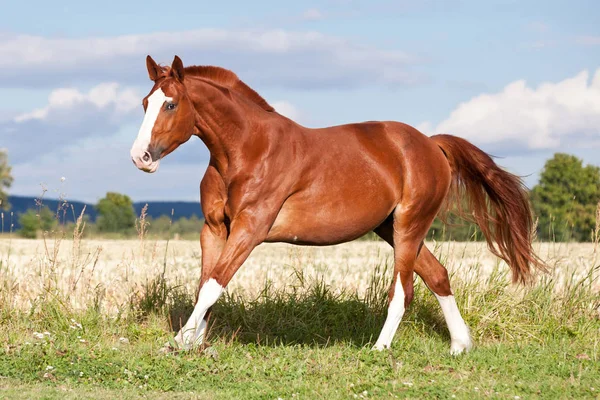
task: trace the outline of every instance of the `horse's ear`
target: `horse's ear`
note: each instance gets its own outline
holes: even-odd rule
[[[183,82],[184,76],[184,67],[181,59],[176,54],[175,56],[171,66],[171,72],[174,78],[178,79],[181,82]]]
[[[146,63],[150,80],[155,81],[156,81],[161,74],[162,70],[158,65],[152,58],[149,54],[146,58]]]

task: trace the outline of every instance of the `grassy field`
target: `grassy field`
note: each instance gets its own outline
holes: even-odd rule
[[[161,354],[159,350],[191,310],[196,281],[199,275],[199,244],[195,241],[145,241],[19,240],[7,238],[0,239],[0,398],[204,398],[208,399],[255,398],[265,399],[322,398],[600,398],[600,254],[593,244],[536,244],[538,252],[554,270],[527,288],[511,285],[506,266],[492,257],[481,243],[428,243],[451,272],[456,299],[475,340],[475,349],[457,358],[449,355],[449,336],[438,304],[418,279],[415,300],[402,321],[391,350],[380,353],[369,350],[385,320],[387,288],[391,264],[391,250],[382,242],[358,242],[324,248],[263,245],[255,251],[212,312],[208,347],[188,353]]]

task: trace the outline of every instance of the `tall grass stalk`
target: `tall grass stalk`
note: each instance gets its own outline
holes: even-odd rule
[[[592,240],[594,244],[594,253],[596,253],[598,246],[600,242],[600,200],[597,205],[595,219],[595,228],[593,232],[592,233]]]

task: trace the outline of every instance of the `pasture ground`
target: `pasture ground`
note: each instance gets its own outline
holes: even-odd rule
[[[163,354],[158,351],[173,335],[172,329],[191,311],[194,284],[175,274],[177,264],[197,273],[197,253],[184,254],[183,248],[199,247],[198,243],[148,244],[154,251],[144,250],[145,244],[133,240],[113,244],[121,248],[135,248],[139,254],[111,250],[112,243],[92,242],[82,245],[75,242],[1,241],[0,251],[0,398],[74,398],[264,399],[321,398],[600,398],[600,372],[599,259],[592,246],[553,244],[539,250],[554,270],[529,287],[512,286],[504,264],[493,263],[479,244],[430,245],[453,273],[452,281],[458,304],[474,338],[475,348],[466,355],[450,357],[448,333],[437,302],[417,278],[415,299],[401,324],[390,351],[376,352],[370,350],[385,319],[389,257],[380,243],[353,243],[325,250],[308,248],[309,255],[296,253],[286,246],[261,247],[249,265],[280,265],[288,272],[280,276],[246,276],[216,304],[211,317],[210,346],[194,352]],[[352,271],[361,262],[360,285]],[[350,253],[345,259],[332,255]],[[96,256],[96,245],[104,249]]]

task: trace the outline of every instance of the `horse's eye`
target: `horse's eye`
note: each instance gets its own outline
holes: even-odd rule
[[[176,104],[174,103],[167,103],[166,105],[166,109],[169,110],[174,110],[176,106]]]

